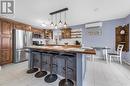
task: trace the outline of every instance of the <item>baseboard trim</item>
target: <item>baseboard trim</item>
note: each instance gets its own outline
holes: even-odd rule
[[[124,60],[123,59],[123,63],[124,63],[130,66],[130,62],[128,62]]]

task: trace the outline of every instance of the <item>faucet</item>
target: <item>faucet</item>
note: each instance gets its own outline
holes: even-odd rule
[[[58,45],[58,39],[55,39],[56,45]]]

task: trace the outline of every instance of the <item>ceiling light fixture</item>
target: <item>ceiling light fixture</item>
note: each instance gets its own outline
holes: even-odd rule
[[[66,11],[68,11],[68,8],[65,8],[49,13],[51,17],[51,24],[50,25],[53,26],[53,28],[57,29],[57,28],[67,28],[67,21],[66,21]],[[59,18],[58,19],[59,19],[59,23],[57,23],[57,17],[58,17],[58,15],[57,14],[59,14]],[[62,16],[64,16],[64,23],[63,23]],[[53,15],[55,15],[55,20],[53,20],[53,18],[54,16]],[[62,15],[62,12],[64,12],[64,15]],[[64,25],[63,25],[64,24]]]

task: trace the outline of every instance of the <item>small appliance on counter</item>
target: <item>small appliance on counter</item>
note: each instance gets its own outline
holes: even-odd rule
[[[39,46],[43,46],[44,45],[42,41],[33,41],[33,45]]]
[[[33,41],[33,45],[38,45],[39,43],[39,41]]]
[[[76,40],[75,43],[76,45],[80,45],[81,43],[80,42]]]

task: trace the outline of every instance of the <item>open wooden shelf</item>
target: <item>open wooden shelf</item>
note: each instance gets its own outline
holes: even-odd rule
[[[71,31],[71,38],[81,38],[82,34],[82,31],[78,30],[73,30],[75,31]]]
[[[81,37],[70,37],[73,38],[83,38]]]
[[[83,31],[71,31],[71,33],[81,33]]]
[[[70,34],[73,35],[83,35],[81,34]]]

